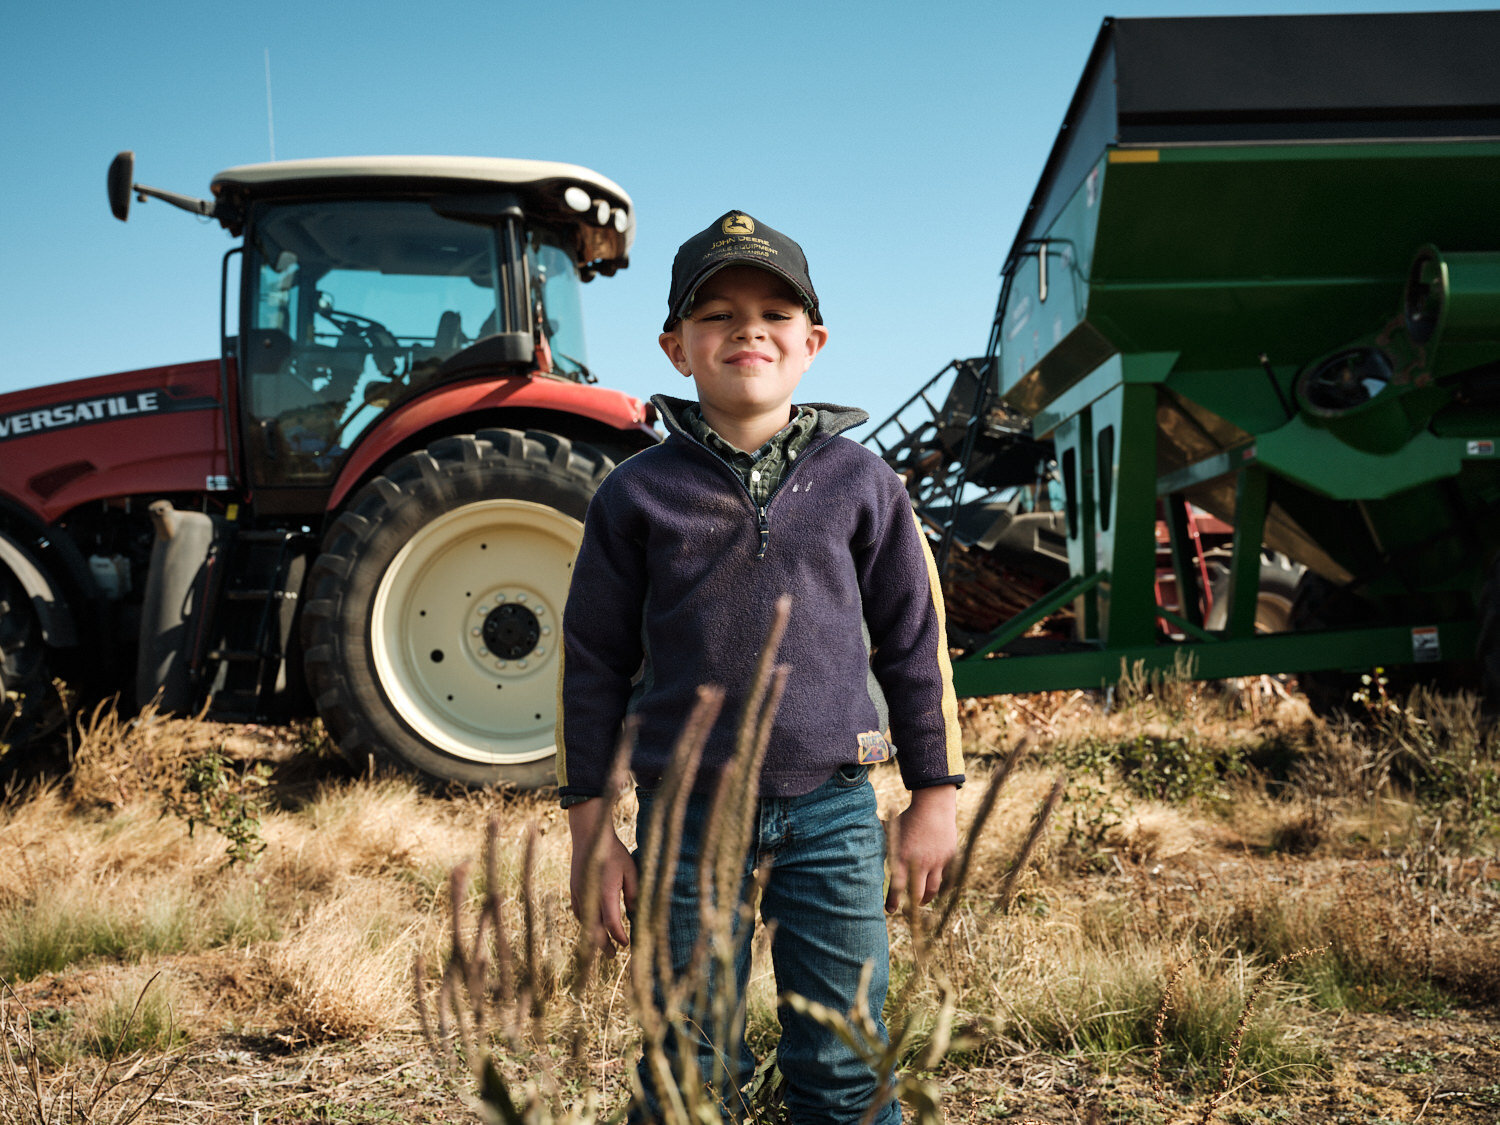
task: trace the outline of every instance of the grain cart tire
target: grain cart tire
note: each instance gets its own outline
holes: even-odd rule
[[[331,526],[310,575],[302,622],[306,672],[319,714],[343,753],[358,770],[389,764],[443,781],[472,785],[507,784],[524,790],[553,784],[558,629],[587,504],[611,464],[608,459],[563,437],[539,431],[496,430],[446,438],[394,462],[354,496]]]
[[[1255,619],[1255,632],[1259,634],[1285,632],[1290,628],[1292,608],[1298,586],[1306,569],[1278,552],[1262,550]],[[1206,629],[1217,630],[1225,628],[1228,621],[1228,576],[1227,569],[1213,584],[1213,603],[1205,623]]]
[[[18,749],[56,730],[65,720],[64,709],[55,689],[47,662],[40,621],[23,588],[9,572],[0,566],[0,757],[13,748]]]
[[[1477,650],[1480,666],[1484,713],[1490,715],[1500,715],[1500,553],[1491,562],[1479,601],[1479,618],[1480,632]]]

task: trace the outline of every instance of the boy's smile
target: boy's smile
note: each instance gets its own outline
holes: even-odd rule
[[[788,423],[792,398],[803,374],[827,339],[827,328],[811,323],[800,299],[780,277],[758,267],[735,265],[720,269],[701,284],[690,312],[671,331],[661,334],[660,345],[678,371],[694,378],[704,419],[715,431],[736,447],[752,452]]]

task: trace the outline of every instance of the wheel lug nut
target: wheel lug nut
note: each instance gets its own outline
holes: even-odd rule
[[[497,663],[497,668],[502,670],[507,668],[507,661],[503,660],[499,660]]]
[[[524,603],[528,599],[524,593],[516,594],[516,602]]]
[[[478,627],[472,627],[471,630],[471,635],[476,637],[481,635],[481,629]]]
[[[545,636],[550,634],[551,631],[550,626],[544,626],[541,630],[541,634]]]
[[[479,657],[487,657],[489,654],[488,649],[481,647],[479,650]]]
[[[534,650],[537,656],[541,656],[545,655],[546,651],[545,647],[538,647]]]
[[[523,669],[528,667],[528,663],[527,660],[523,659],[517,662],[518,667],[523,668]]]

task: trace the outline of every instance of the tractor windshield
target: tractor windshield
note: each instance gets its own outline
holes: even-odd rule
[[[259,485],[326,483],[356,439],[391,405],[438,379],[445,361],[483,337],[530,327],[507,322],[507,310],[525,306],[540,313],[557,373],[576,378],[585,370],[577,295],[578,275],[569,254],[548,231],[528,231],[524,265],[507,261],[503,228],[445,218],[422,200],[365,200],[262,203],[254,211],[246,247],[248,298],[243,384],[249,427],[247,450]],[[511,276],[529,278],[531,301],[513,303],[504,286]]]

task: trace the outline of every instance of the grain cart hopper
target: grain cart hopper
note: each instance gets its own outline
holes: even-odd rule
[[[211,200],[194,199],[134,183],[132,155],[123,152],[109,169],[110,205],[124,220],[132,197],[159,199],[215,220],[240,242],[223,257],[221,356],[0,395],[0,750],[27,746],[59,721],[54,676],[95,697],[117,692],[173,711],[241,721],[317,714],[354,764],[392,763],[447,781],[541,785],[552,779],[557,624],[588,499],[611,463],[655,441],[648,406],[594,382],[584,361],[579,282],[624,267],[635,230],[630,198],[613,182],[578,165],[486,158],[396,157],[303,160],[231,168],[213,178]]]
[[[961,592],[965,577],[950,565],[956,544],[982,556],[1019,537],[1051,571],[1050,589],[980,636],[968,636],[954,676],[963,695],[1101,685],[1119,677],[1123,662],[1214,677],[1285,671],[1318,674],[1480,657],[1490,691],[1500,688],[1500,459],[1500,80],[1500,12],[1105,20],[1008,257],[987,355],[954,364],[905,409],[877,442],[906,479]],[[1266,560],[1283,556],[1306,568],[1285,632],[1256,635],[1257,597]],[[1203,510],[1234,528],[1219,613],[1204,615],[1205,577],[1190,525]],[[1157,526],[1166,528],[1176,604],[1157,597]],[[1060,608],[1073,611],[1068,636],[1036,637],[1039,624]]]

